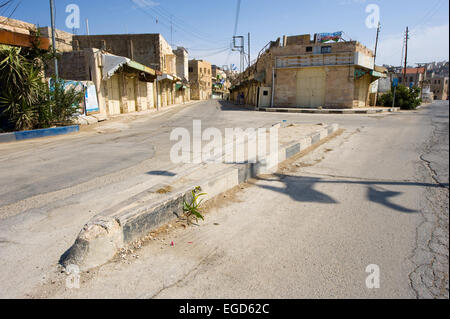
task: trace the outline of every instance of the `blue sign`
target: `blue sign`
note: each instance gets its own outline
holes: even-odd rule
[[[398,87],[399,81],[399,79],[398,78],[394,78],[393,81],[393,87]]]

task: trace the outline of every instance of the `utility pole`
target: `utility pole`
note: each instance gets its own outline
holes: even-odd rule
[[[240,73],[243,73],[244,69],[244,36],[234,36],[233,39],[233,51],[239,51],[240,53]],[[236,39],[240,39],[241,40],[240,45],[237,45],[236,43]]]
[[[406,36],[405,41],[406,39],[405,46],[405,58],[404,63],[403,78],[403,82],[407,87],[406,82],[406,75],[407,61],[408,49],[409,31],[408,27],[406,27]]]
[[[248,34],[248,66],[250,69],[251,63],[251,55],[250,51],[251,47],[250,38],[250,31]]]
[[[374,57],[374,63],[376,62],[377,52],[378,47],[379,35],[381,26],[380,21],[378,24],[377,33],[375,46]]]
[[[171,35],[171,46],[173,49],[173,29],[172,14],[170,17],[170,21],[171,27],[170,25]]]
[[[57,81],[59,77],[58,66],[58,61],[56,55],[56,45],[55,26],[54,7],[54,0],[50,0],[51,21],[52,35],[52,43],[54,59],[55,67],[55,75]]]

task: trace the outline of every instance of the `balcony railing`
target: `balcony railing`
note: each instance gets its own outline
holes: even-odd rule
[[[347,52],[343,53],[319,54],[315,54],[292,56],[276,57],[276,68],[296,68],[305,67],[324,66],[347,65],[351,65],[355,64],[355,56],[354,52]]]

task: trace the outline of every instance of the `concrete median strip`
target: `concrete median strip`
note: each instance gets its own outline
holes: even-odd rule
[[[28,131],[24,131],[9,133],[4,133],[0,134],[0,143],[5,143],[25,140],[32,139],[47,137],[62,135],[74,133],[79,132],[79,125],[75,125],[71,126],[59,127],[45,129],[41,129]]]
[[[399,108],[377,108],[355,109],[316,109],[294,108],[260,108],[259,110],[263,112],[270,112],[289,113],[293,113],[316,114],[372,114],[389,113],[398,112]]]
[[[74,243],[65,254],[61,257],[60,262],[63,266],[76,265],[83,271],[103,265],[112,259],[118,251],[170,221],[183,215],[183,204],[185,200],[189,202],[192,196],[191,192],[198,186],[202,187],[202,191],[208,194],[206,199],[210,199],[237,186],[258,175],[276,172],[280,163],[293,157],[338,131],[339,127],[336,123],[318,130],[311,134],[281,146],[276,154],[269,154],[264,158],[253,164],[248,163],[240,164],[219,164],[203,165],[194,172],[181,177],[169,185],[165,184],[157,185],[96,216],[84,226]],[[159,193],[158,190],[167,190]]]

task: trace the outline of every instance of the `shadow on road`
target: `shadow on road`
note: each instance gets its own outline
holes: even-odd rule
[[[337,204],[338,202],[330,196],[314,189],[315,185],[322,184],[344,184],[367,185],[367,199],[372,202],[379,204],[402,213],[417,213],[418,211],[393,203],[392,198],[400,196],[403,193],[387,190],[380,186],[400,186],[423,187],[442,187],[439,185],[427,183],[411,182],[370,181],[348,180],[328,180],[320,178],[310,177],[303,177],[281,174],[274,174],[275,178],[268,178],[258,177],[257,180],[268,181],[275,181],[284,183],[284,187],[279,187],[264,185],[257,185],[258,187],[289,195],[294,201],[328,204]]]
[[[222,111],[255,111],[255,106],[245,105],[238,105],[231,101],[219,100],[218,102],[220,103],[221,107],[220,107]]]
[[[176,174],[168,171],[152,171],[145,173],[149,175],[160,176],[167,176],[171,177],[176,176]]]

